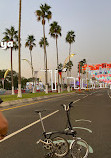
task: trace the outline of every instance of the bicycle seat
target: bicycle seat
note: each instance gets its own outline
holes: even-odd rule
[[[41,113],[47,110],[35,110],[36,113]]]

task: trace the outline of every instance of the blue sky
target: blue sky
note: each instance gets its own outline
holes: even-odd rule
[[[23,46],[28,35],[33,34],[36,39],[36,43],[37,47],[33,49],[33,61],[35,70],[40,70],[43,66],[43,49],[40,48],[38,43],[40,39],[43,35],[41,22],[37,22],[34,12],[39,9],[40,4],[46,3],[50,5],[52,13],[52,18],[49,23],[46,23],[46,35],[48,39],[49,45],[47,49],[48,59],[48,69],[56,69],[56,57],[55,40],[51,38],[49,34],[48,35],[49,29],[49,24],[53,22],[53,21],[57,21],[62,28],[62,37],[60,37],[58,41],[59,53],[59,62],[63,63],[65,59],[68,55],[69,45],[65,42],[65,38],[68,31],[74,30],[76,35],[75,42],[72,47],[72,53],[78,54],[71,59],[74,63],[73,72],[75,73],[72,75],[76,75],[77,63],[85,57],[89,64],[94,64],[98,63],[111,62],[111,46],[110,42],[111,32],[111,0],[53,0],[22,0],[22,28],[21,37],[22,41],[21,58],[26,58],[30,60],[29,50]],[[3,37],[3,33],[5,30],[5,28],[10,28],[11,25],[15,26],[16,29],[18,29],[18,20],[19,0],[3,0],[5,1],[0,0],[0,42]],[[5,51],[0,49],[0,69],[10,69],[10,51]],[[22,76],[27,77],[31,77],[31,71],[29,66],[26,62],[22,61]],[[18,71],[18,51],[13,52],[13,69]]]

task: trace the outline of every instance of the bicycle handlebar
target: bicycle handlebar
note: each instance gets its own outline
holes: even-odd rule
[[[64,107],[63,108],[66,110],[64,111],[70,111],[68,110],[72,107],[74,106],[72,106],[73,102],[70,102],[69,105],[62,104],[60,105]]]

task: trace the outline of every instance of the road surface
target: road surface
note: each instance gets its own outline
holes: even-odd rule
[[[56,97],[51,98],[47,98],[34,103],[28,103],[24,105],[18,106],[14,106],[6,107],[1,109],[9,122],[9,130],[8,135],[0,144],[0,158],[44,158],[43,150],[39,144],[38,146],[35,142],[41,138],[42,130],[38,115],[33,112],[37,109],[47,109],[47,111],[43,112],[44,121],[46,131],[50,131],[61,130],[66,127],[66,117],[64,111],[60,105],[64,103],[67,104],[72,101],[74,101],[74,106],[71,110],[71,121],[74,126],[80,126],[85,127],[91,129],[94,133],[90,133],[86,131],[81,130],[77,130],[78,136],[82,138],[87,141],[94,150],[94,154],[89,154],[88,158],[111,158],[111,99],[108,95],[106,90],[97,90],[87,93],[74,94]],[[91,120],[91,123],[87,122],[74,122],[79,119]]]

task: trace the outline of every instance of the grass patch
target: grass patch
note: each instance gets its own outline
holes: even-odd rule
[[[15,95],[0,95],[0,97],[4,102],[7,101],[11,101],[21,99],[30,98],[41,97],[39,96],[53,95],[58,94],[59,95],[57,92],[45,94],[45,92],[39,92],[35,93],[28,93],[22,94],[22,98],[17,98],[17,94]],[[69,93],[66,91],[64,91],[61,93],[59,94],[65,93]],[[74,92],[73,90],[72,92]]]

